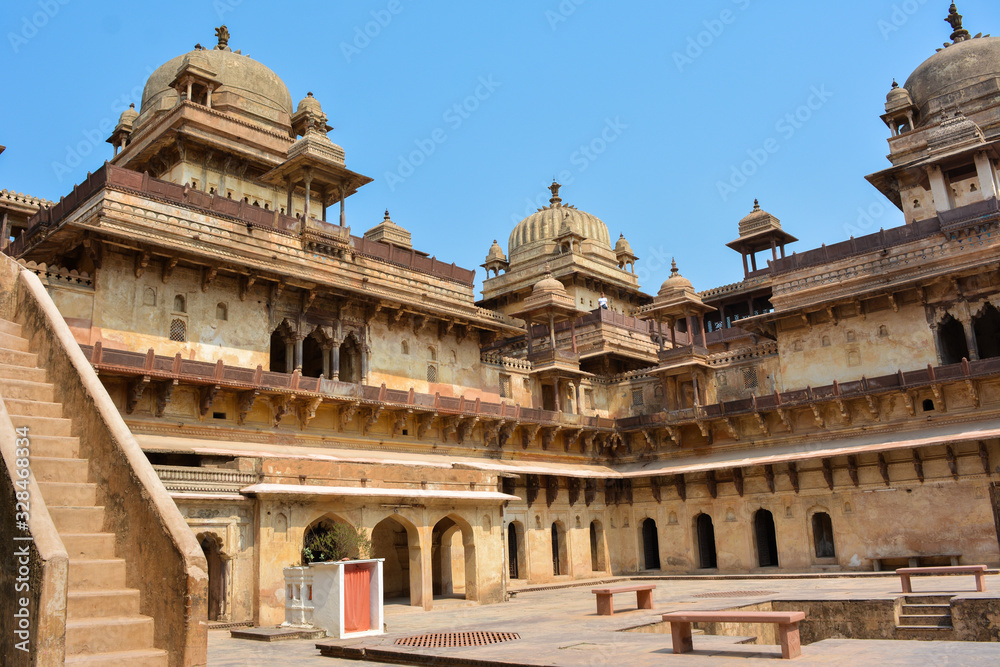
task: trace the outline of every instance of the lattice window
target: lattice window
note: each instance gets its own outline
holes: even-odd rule
[[[512,398],[511,385],[511,375],[501,374],[499,376],[499,394],[501,398]]]
[[[742,370],[744,387],[747,389],[754,389],[758,388],[758,375],[755,368],[746,368]]]
[[[180,319],[175,319],[171,321],[169,338],[171,341],[182,342],[186,342],[186,323]]]
[[[427,369],[427,381],[430,383],[438,383],[438,367],[433,364],[428,364]]]
[[[640,387],[632,390],[632,404],[634,407],[638,406],[642,406],[644,403],[643,391]]]

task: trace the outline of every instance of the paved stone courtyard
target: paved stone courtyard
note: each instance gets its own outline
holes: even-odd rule
[[[269,643],[231,639],[227,630],[209,632],[209,666],[218,667],[295,664],[324,666],[385,664],[381,662],[351,660],[321,656],[315,644],[320,643],[384,653],[385,660],[411,659],[413,664],[512,665],[654,665],[772,664],[781,657],[779,646],[747,644],[751,637],[695,635],[693,654],[672,655],[669,629],[660,635],[655,628],[645,628],[646,632],[622,631],[658,622],[662,613],[681,610],[718,609],[774,600],[866,600],[891,599],[901,596],[899,580],[896,576],[871,575],[846,577],[699,577],[657,580],[653,610],[636,610],[634,595],[617,595],[615,616],[598,616],[589,584],[561,588],[553,586],[514,591],[508,603],[479,606],[453,599],[437,600],[431,612],[393,603],[386,605],[387,635],[356,640],[298,640]],[[1000,665],[1000,643],[829,639],[804,646],[796,665]],[[408,648],[393,645],[397,638],[427,633],[467,630],[517,632],[520,640],[478,647],[454,648]],[[916,593],[945,592],[966,597],[996,597],[1000,591],[1000,574],[986,577],[986,593],[975,593],[973,576],[925,577],[913,579]],[[767,592],[767,595],[742,595],[747,592]]]

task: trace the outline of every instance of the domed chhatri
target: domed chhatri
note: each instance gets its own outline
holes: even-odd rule
[[[172,110],[185,92],[183,86],[178,86],[178,76],[189,75],[209,88],[213,107],[246,117],[256,123],[290,133],[293,111],[292,98],[282,79],[269,68],[247,56],[232,51],[228,46],[228,32],[223,25],[217,32],[220,43],[212,50],[196,49],[169,60],[154,71],[147,81],[142,97],[136,129],[147,124],[159,113]]]
[[[672,257],[671,268],[671,274],[662,284],[657,296],[665,297],[670,296],[687,291],[693,292],[693,286],[691,282],[680,274],[675,259]]]
[[[614,249],[616,253],[633,253],[632,249],[628,241],[625,239],[624,234],[620,234],[620,238],[616,243]]]
[[[549,206],[539,210],[518,223],[510,235],[508,246],[509,255],[512,262],[528,248],[551,242],[567,227],[571,231],[588,240],[602,245],[607,251],[611,250],[610,236],[607,226],[595,216],[579,210],[572,206],[564,204],[559,196],[560,184],[554,182],[550,187],[552,194]]]
[[[566,294],[566,289],[562,282],[554,278],[549,267],[546,265],[546,272],[543,278],[532,287],[532,295],[539,295],[549,293],[560,295]]]

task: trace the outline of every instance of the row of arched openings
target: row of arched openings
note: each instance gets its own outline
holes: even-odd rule
[[[1000,357],[1000,311],[988,302],[972,319],[972,336],[971,341],[978,359]],[[938,325],[938,339],[942,364],[960,363],[963,359],[971,359],[969,340],[964,324],[947,312]]]
[[[332,347],[324,348],[321,334],[314,332],[302,341],[302,358],[301,375],[305,377],[319,377],[324,376],[330,379],[336,369],[339,381],[357,383],[361,381],[362,374],[361,361],[361,347],[352,332],[337,348],[338,354],[335,362]],[[291,373],[295,370],[294,346],[287,333],[280,327],[271,334],[269,370],[273,372]]]

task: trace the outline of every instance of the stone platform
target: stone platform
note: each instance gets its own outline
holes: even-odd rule
[[[284,641],[277,644],[237,641],[220,632],[210,632],[209,665],[215,667],[273,664],[317,665],[428,664],[509,666],[513,665],[542,666],[701,664],[780,664],[780,647],[775,644],[754,645],[753,629],[739,627],[740,636],[695,635],[693,653],[673,655],[668,627],[658,623],[663,612],[734,608],[801,600],[821,606],[834,622],[857,622],[859,631],[877,632],[853,611],[852,605],[884,607],[902,596],[898,576],[845,577],[826,576],[805,578],[768,576],[759,578],[658,578],[653,610],[636,610],[634,604],[622,604],[614,616],[598,616],[589,581],[570,587],[521,591],[507,603],[470,607],[456,600],[435,601],[435,609],[429,612],[393,603],[386,606],[387,635],[356,640]],[[923,641],[827,638],[802,646],[802,657],[793,662],[804,665],[878,664],[882,667],[894,665],[1000,665],[1000,641]],[[517,632],[520,639],[491,645],[456,648],[413,648],[395,645],[397,639],[421,634],[461,631]],[[986,576],[986,593],[962,590],[975,587],[971,577],[922,577],[921,590],[942,592],[971,603],[1000,603],[1000,575]],[[762,640],[767,639],[764,626],[760,626]],[[333,657],[322,657],[320,648]]]

